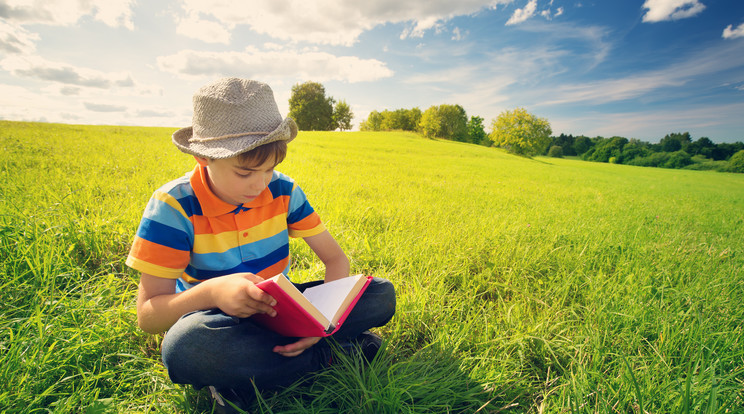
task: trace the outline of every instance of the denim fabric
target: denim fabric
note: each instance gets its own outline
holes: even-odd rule
[[[327,359],[329,342],[322,340],[296,357],[285,357],[272,351],[274,346],[295,342],[297,338],[287,338],[254,324],[250,318],[240,318],[229,316],[217,309],[192,312],[185,315],[176,322],[167,333],[161,346],[163,362],[173,383],[191,384],[198,388],[211,385],[219,388],[247,389],[252,388],[252,378],[259,389],[269,389],[289,385],[306,374],[324,368],[328,363]],[[395,292],[392,283],[385,279],[374,278],[341,327],[331,338],[341,343],[351,342],[365,330],[385,325],[395,313]],[[301,291],[322,281],[297,285]]]

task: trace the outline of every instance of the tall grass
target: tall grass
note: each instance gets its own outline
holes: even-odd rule
[[[283,391],[261,395],[255,409],[259,412],[542,412],[640,413],[649,412],[738,412],[744,407],[744,241],[744,176],[701,171],[665,170],[542,158],[531,160],[507,155],[502,151],[452,142],[427,140],[405,133],[302,133],[291,143],[289,155],[279,169],[296,178],[351,259],[353,270],[391,279],[398,291],[398,312],[392,322],[378,331],[387,339],[382,355],[364,370],[354,359]],[[136,327],[134,305],[138,275],[122,265],[145,203],[154,188],[192,169],[193,161],[170,144],[171,129],[85,126],[0,122],[0,382],[0,412],[209,412],[212,407],[206,394],[171,384],[159,362],[159,338],[142,334]],[[322,268],[305,244],[293,240],[294,279],[321,278]]]

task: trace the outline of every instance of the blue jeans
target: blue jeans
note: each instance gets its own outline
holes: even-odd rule
[[[275,346],[296,342],[297,338],[284,337],[257,325],[249,318],[240,318],[229,316],[217,309],[192,312],[183,316],[169,329],[161,345],[162,359],[171,379],[175,383],[194,385],[197,389],[211,385],[217,388],[252,389],[251,379],[259,389],[269,389],[289,385],[306,374],[319,370],[328,365],[327,358],[329,343],[324,339],[295,357],[285,357],[272,351]],[[385,325],[392,317],[395,311],[395,292],[392,283],[385,279],[374,278],[341,327],[332,337],[340,343],[349,342],[368,329]],[[323,282],[319,281],[296,285],[301,290]]]

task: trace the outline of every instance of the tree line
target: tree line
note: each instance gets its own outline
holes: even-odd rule
[[[556,137],[551,137],[551,143],[545,155],[554,157],[575,156],[587,161],[601,162],[641,166],[666,168],[726,171],[731,172],[744,172],[744,143],[740,142],[716,144],[707,137],[701,137],[693,141],[689,132],[668,134],[656,144],[645,142],[638,139],[617,136],[606,138],[599,136],[591,138],[584,136],[576,136],[561,134]]]
[[[688,132],[668,134],[657,144],[616,136],[609,138],[566,135],[553,136],[549,121],[529,113],[523,108],[504,111],[491,121],[491,133],[486,133],[483,118],[478,116],[468,116],[464,108],[456,104],[443,104],[430,107],[424,111],[417,107],[378,111],[374,109],[360,124],[360,131],[410,131],[419,133],[428,138],[439,138],[491,147],[496,146],[522,156],[546,155],[552,157],[574,156],[589,161],[667,168],[680,168],[723,171],[744,173],[744,142],[714,144],[708,137],[702,137],[694,141]],[[349,130],[354,115],[349,106],[344,100],[337,101],[332,97],[326,97],[324,86],[316,82],[307,82],[293,86],[290,101],[290,115],[297,123],[300,130]]]

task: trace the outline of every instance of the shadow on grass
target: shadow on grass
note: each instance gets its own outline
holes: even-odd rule
[[[383,348],[374,360],[368,364],[359,356],[338,355],[338,363],[323,371],[309,376],[304,380],[278,391],[257,393],[257,399],[248,412],[265,413],[402,413],[410,412],[429,413],[447,413],[508,412],[519,408],[515,402],[514,390],[496,390],[494,384],[483,384],[471,378],[467,362],[434,343],[405,358],[397,359]],[[187,392],[186,404],[191,406],[189,412],[213,412],[214,408],[207,390]]]

